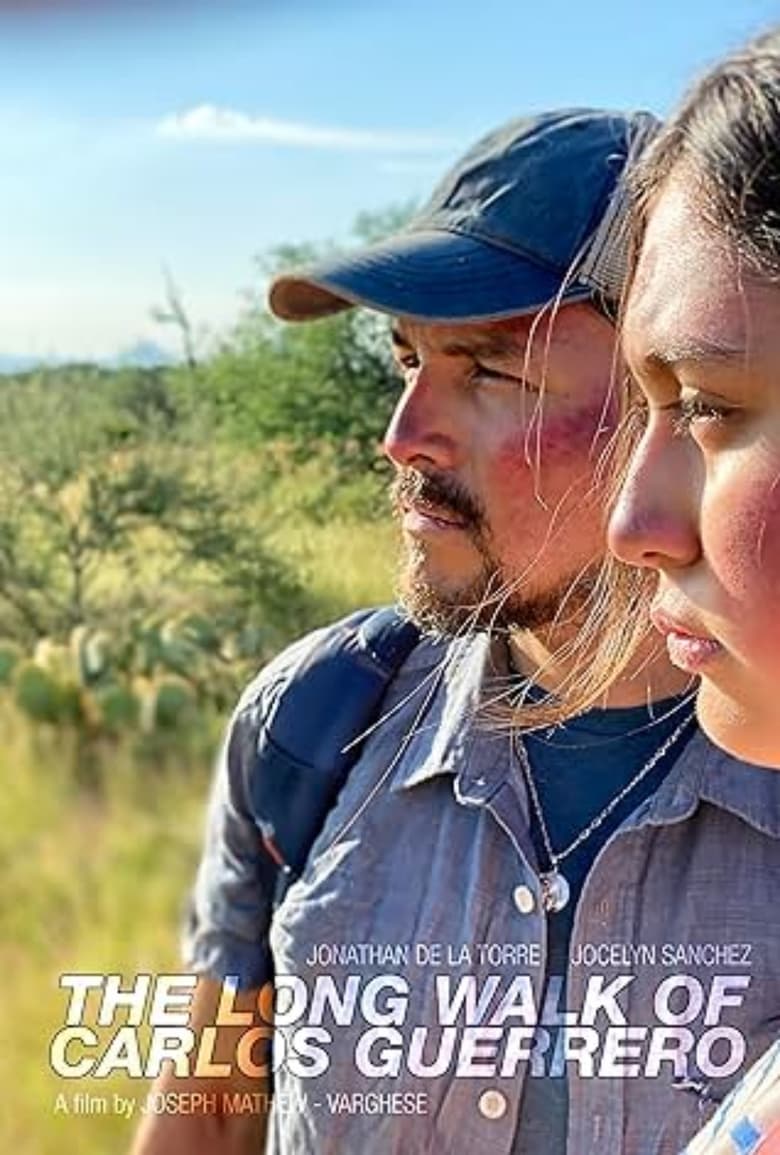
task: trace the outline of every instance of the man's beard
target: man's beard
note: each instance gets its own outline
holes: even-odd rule
[[[580,612],[592,589],[592,573],[573,574],[551,589],[535,592],[518,588],[517,580],[508,575],[492,552],[484,507],[457,482],[444,476],[405,470],[399,472],[391,488],[391,498],[395,515],[400,518],[408,502],[429,510],[434,517],[438,513],[455,515],[463,532],[469,537],[481,562],[480,571],[467,581],[446,583],[446,578],[435,582],[425,576],[426,545],[418,539],[406,544],[398,578],[397,592],[403,607],[421,629],[438,636],[451,636],[480,631],[505,632],[517,630],[539,631],[562,617],[569,621]]]

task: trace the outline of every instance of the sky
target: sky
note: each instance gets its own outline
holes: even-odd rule
[[[424,199],[448,165],[480,135],[508,118],[548,107],[578,105],[669,111],[697,72],[752,34],[780,20],[777,0],[421,0],[150,0],[59,2],[0,2],[0,145],[4,162],[0,190],[0,354],[42,358],[108,358],[144,340],[170,345],[176,335],[153,319],[153,309],[164,302],[166,277],[171,277],[205,348],[235,321],[249,291],[263,287],[256,258],[281,244],[347,239],[357,214]]]

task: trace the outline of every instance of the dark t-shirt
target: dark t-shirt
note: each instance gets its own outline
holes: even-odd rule
[[[687,705],[681,707],[681,699],[669,699],[649,707],[593,710],[559,728],[524,736],[524,741],[553,851],[560,853],[634,776],[691,711]],[[548,915],[548,944],[547,987],[554,975],[562,986],[558,1007],[565,1009],[565,979],[570,940],[576,907],[586,876],[601,848],[624,820],[658,788],[695,729],[692,721],[663,758],[628,794],[602,824],[559,866],[571,888],[571,897],[565,909]],[[568,1107],[565,1071],[555,1074],[555,1061],[545,1063],[545,1074],[527,1077],[513,1155],[565,1155]],[[550,866],[536,813],[532,806],[531,834],[542,870]]]

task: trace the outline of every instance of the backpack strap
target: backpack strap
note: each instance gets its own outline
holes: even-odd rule
[[[350,770],[359,756],[362,743],[354,741],[377,719],[388,686],[421,637],[417,627],[392,606],[353,614],[328,634],[323,644],[315,647],[276,696],[262,719],[250,781],[251,803],[265,849],[276,867],[276,905],[303,869],[311,847]]]

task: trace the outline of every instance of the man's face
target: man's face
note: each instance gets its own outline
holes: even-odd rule
[[[605,436],[612,431],[618,407],[612,386],[615,331],[607,320],[586,304],[561,307],[556,314],[466,325],[422,324],[401,318],[393,326],[394,354],[405,386],[385,436],[384,449],[398,471],[392,493],[405,544],[400,583],[401,598],[420,624],[443,633],[486,625],[537,629],[573,612],[579,597],[568,598],[573,582],[582,590],[603,550],[603,525],[594,476]]]

